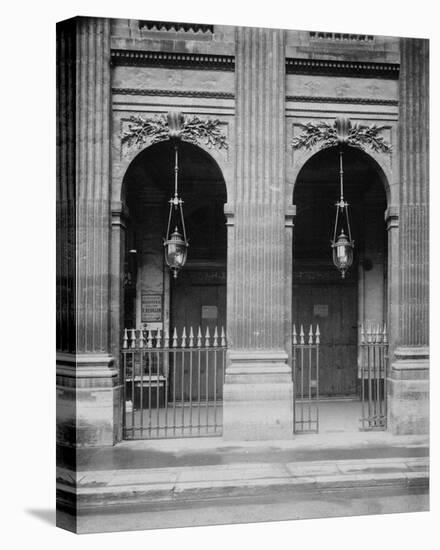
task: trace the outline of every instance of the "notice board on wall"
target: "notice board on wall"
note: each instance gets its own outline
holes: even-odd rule
[[[162,322],[162,294],[150,294],[146,292],[142,292],[141,299],[141,323]]]

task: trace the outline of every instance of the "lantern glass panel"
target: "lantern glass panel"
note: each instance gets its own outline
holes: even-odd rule
[[[333,261],[336,267],[341,270],[345,270],[349,268],[352,264],[353,260],[353,248],[352,244],[347,239],[345,235],[340,235],[337,240],[333,248]]]
[[[171,237],[165,244],[165,259],[168,266],[172,269],[180,269],[185,264],[187,255],[187,243],[183,240],[182,236],[176,229],[171,236]]]
[[[184,243],[174,242],[170,242],[167,246],[166,258],[167,266],[175,268],[181,268],[185,264],[187,253],[186,246]]]

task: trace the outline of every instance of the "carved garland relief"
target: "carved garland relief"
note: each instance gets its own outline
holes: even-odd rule
[[[361,149],[368,147],[377,153],[391,153],[392,147],[384,138],[381,133],[386,127],[374,124],[369,126],[360,124],[352,124],[348,118],[337,118],[332,124],[325,121],[311,122],[297,125],[303,130],[301,134],[294,137],[291,141],[291,147],[295,150],[303,148],[309,150],[319,144],[321,149],[344,144]]]
[[[214,148],[228,150],[228,145],[226,135],[220,130],[221,122],[217,119],[202,119],[197,116],[185,116],[179,112],[171,112],[166,115],[157,115],[152,118],[145,118],[141,116],[131,116],[128,120],[128,128],[122,131],[121,136],[121,141],[122,147],[130,148],[134,146],[138,148],[171,139],[177,139],[198,145],[204,145],[209,149]]]

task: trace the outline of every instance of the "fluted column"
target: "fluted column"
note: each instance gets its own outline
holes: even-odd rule
[[[399,346],[421,348],[428,346],[429,330],[429,210],[428,206],[429,196],[429,169],[428,150],[429,128],[429,98],[428,94],[429,84],[428,75],[429,71],[428,40],[402,39],[401,46],[400,127],[400,160],[401,188],[400,223],[400,312],[401,318],[399,340]]]
[[[282,197],[285,180],[284,154],[285,148],[285,124],[284,120],[285,78],[284,31],[253,28],[238,28],[237,32],[236,65],[236,141],[237,145],[235,171],[237,181],[235,223],[235,278],[233,307],[235,312],[227,326],[234,349],[282,350],[284,345],[282,312],[283,304],[284,214]]]
[[[56,282],[57,286],[56,299],[56,348],[58,352],[76,353],[76,267],[77,263],[76,248],[76,180],[75,176],[76,158],[75,138],[76,132],[76,26],[75,21],[71,20],[57,26],[57,84],[56,88],[57,112],[56,205],[56,238],[57,242],[56,253]]]
[[[59,24],[57,29],[58,59],[57,87],[58,97],[58,156],[57,160],[58,246],[58,343],[57,366],[58,400],[58,442],[65,444],[97,445],[113,443],[115,430],[114,422],[117,409],[114,404],[114,392],[117,378],[110,352],[110,298],[109,285],[110,231],[110,115],[111,111],[110,68],[110,21],[106,19],[80,17]]]
[[[391,373],[390,402],[390,425],[395,433],[409,433],[427,431],[428,420],[429,296],[429,206],[429,180],[428,149],[429,127],[429,68],[428,41],[421,39],[401,39],[400,46],[401,58],[399,107],[399,145],[401,185],[400,194],[399,239],[399,330]]]
[[[76,145],[77,155],[76,169],[77,191],[77,249],[78,259],[77,300],[77,352],[109,352],[109,269],[110,207],[109,203],[110,163],[110,21],[106,19],[81,18],[78,22],[77,43]]]
[[[285,177],[285,31],[256,28],[237,28],[235,65],[236,77],[236,139],[235,173],[236,191],[234,199],[235,215],[228,234],[228,323],[229,355],[224,392],[224,437],[234,439],[272,439],[292,437],[292,382],[284,344],[285,336],[284,308],[288,306],[284,295],[285,245],[284,193]]]

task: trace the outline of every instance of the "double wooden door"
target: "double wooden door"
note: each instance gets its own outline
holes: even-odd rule
[[[350,396],[356,394],[357,371],[357,283],[345,281],[344,283],[329,283],[325,284],[311,283],[299,283],[293,285],[293,297],[292,320],[298,332],[301,323],[304,327],[304,331],[308,334],[310,324],[319,324],[321,335],[319,385],[321,396]]]

